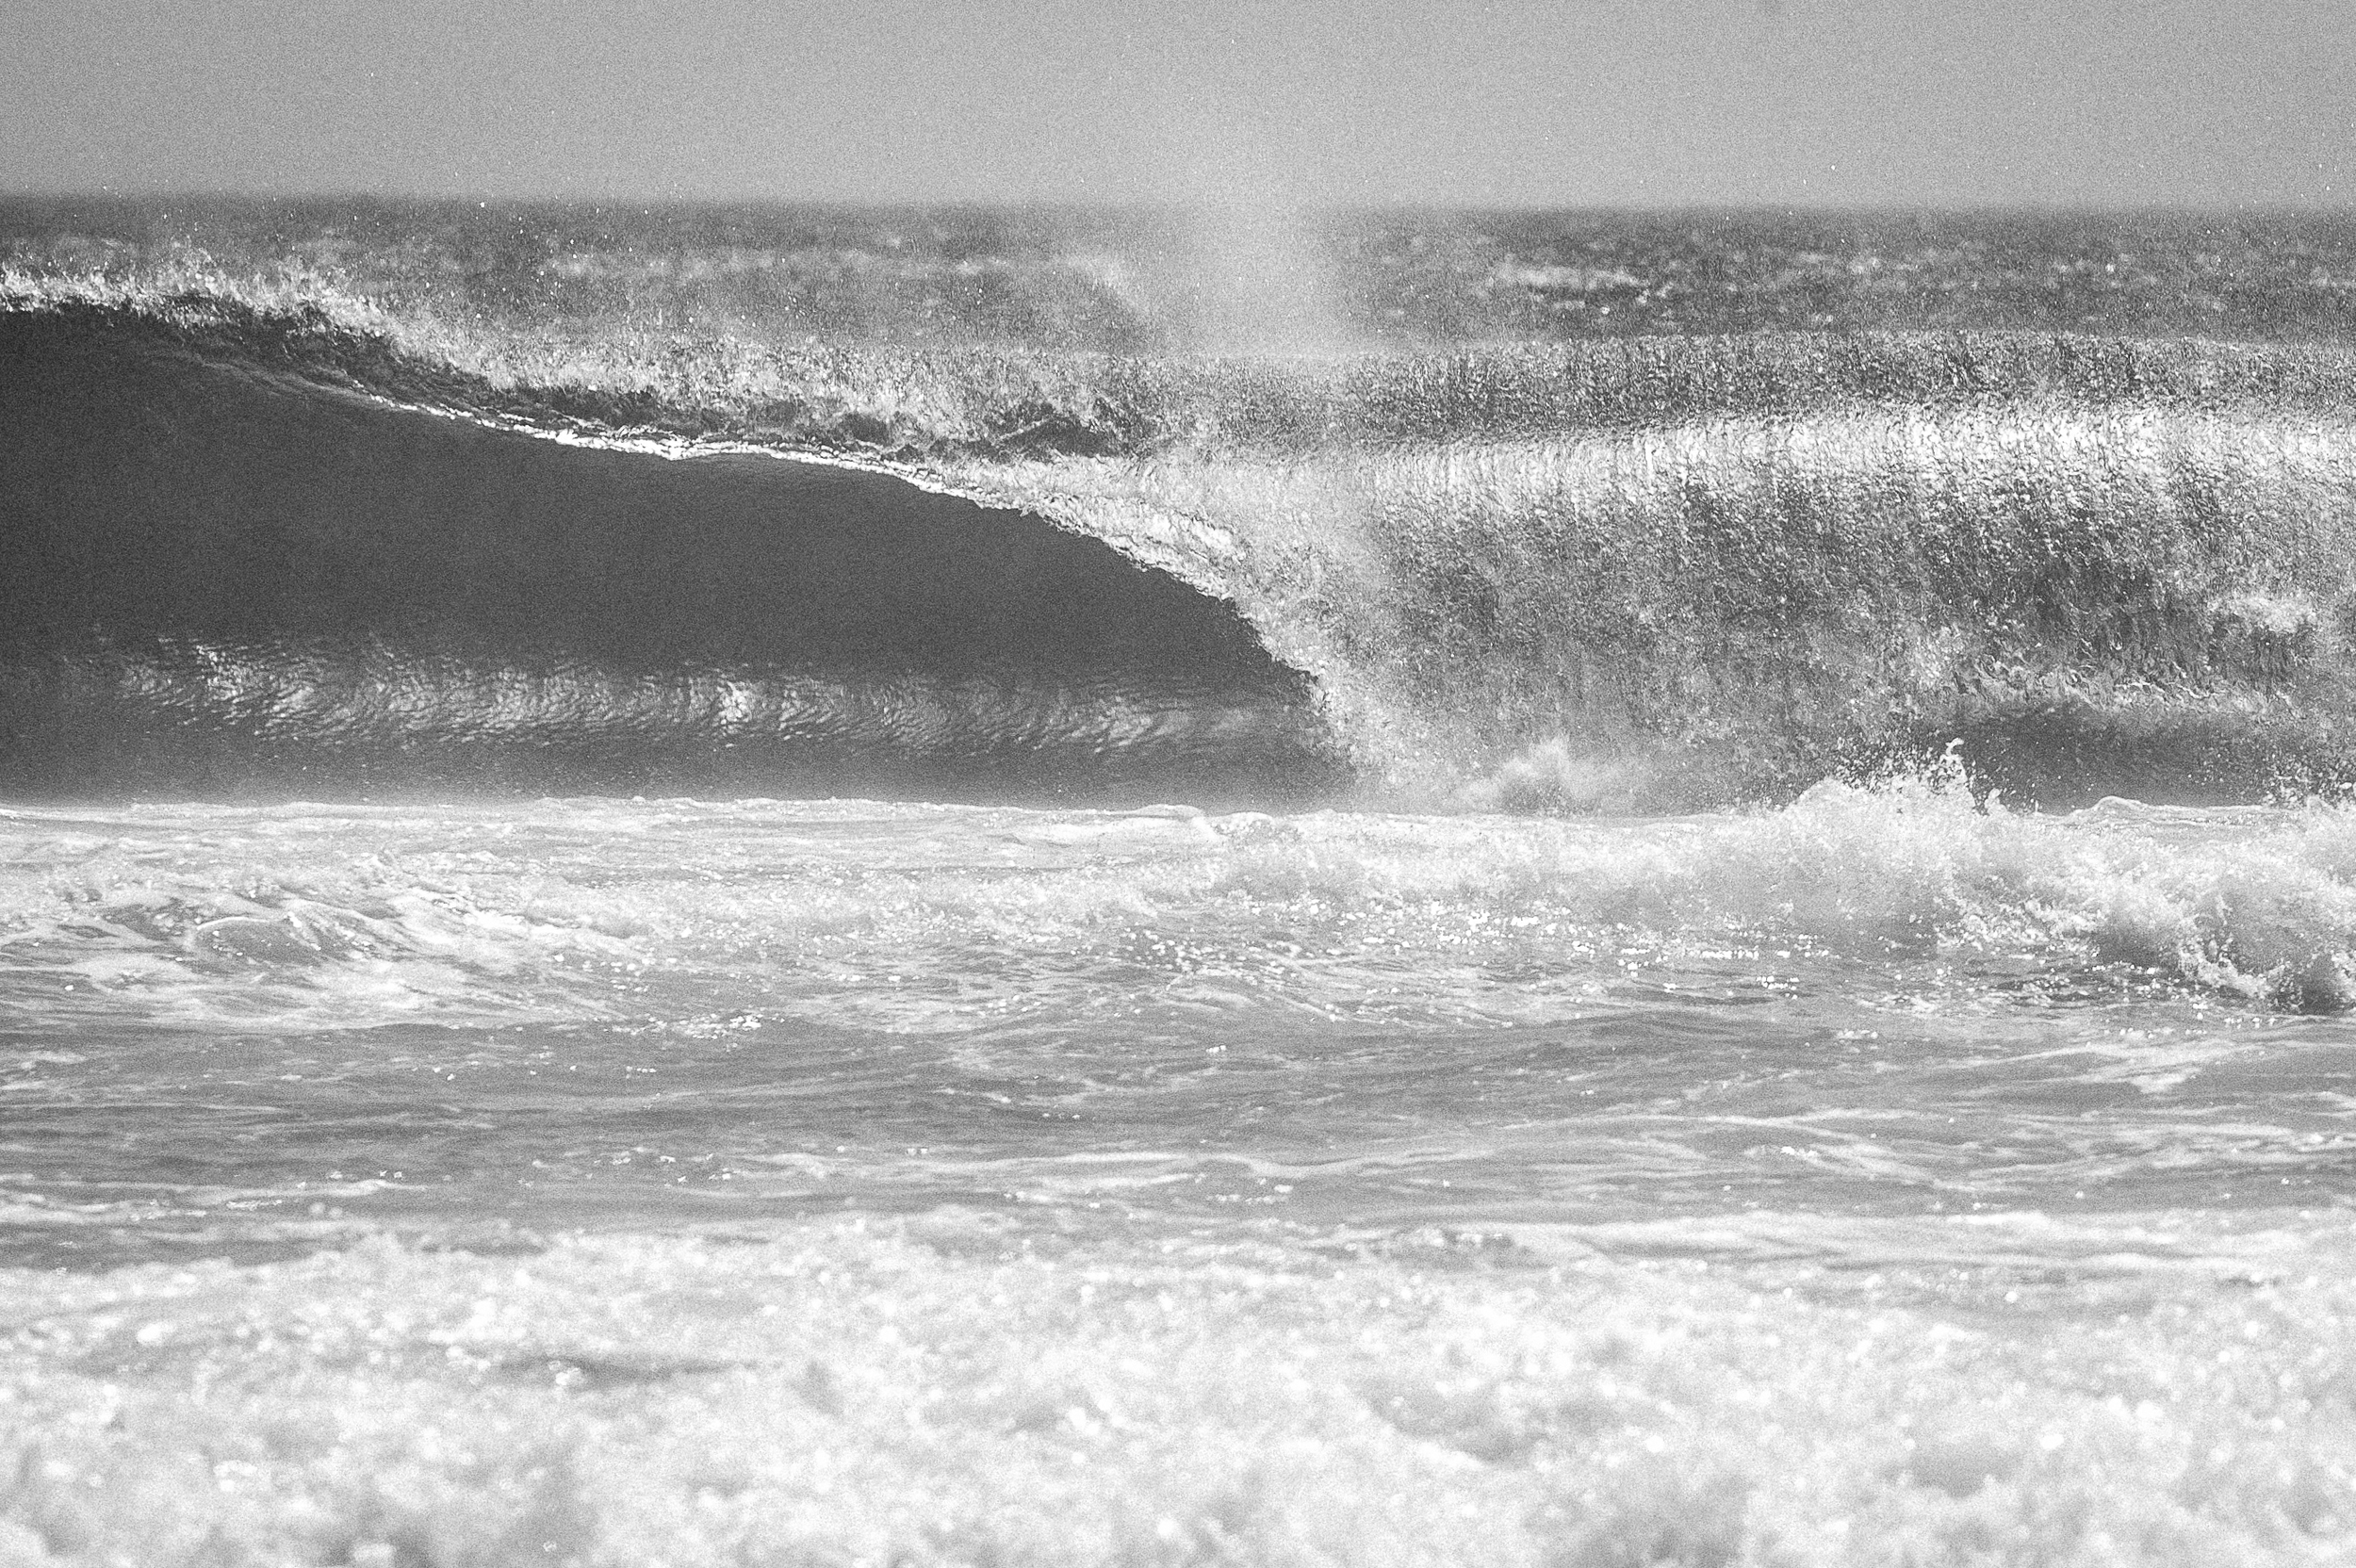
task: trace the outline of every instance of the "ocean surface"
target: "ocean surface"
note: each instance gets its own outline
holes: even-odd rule
[[[1260,213],[8,201],[0,227],[0,1567],[1451,1564],[1578,1568],[2356,1563],[2356,220],[2322,216]]]

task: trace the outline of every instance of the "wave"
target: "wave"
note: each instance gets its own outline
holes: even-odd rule
[[[246,355],[227,359],[123,325],[24,314],[0,318],[1,414],[15,434],[0,466],[12,567],[0,590],[0,777],[33,792],[447,788],[706,788],[963,795],[1302,789],[1333,772],[1304,678],[1272,662],[1228,606],[1039,518],[930,493],[889,475],[716,449],[683,456],[551,441],[321,386]]]
[[[1981,1019],[2184,995],[2283,1011],[2343,1012],[2356,1005],[2356,809],[2336,806],[2171,808],[2113,800],[2063,817],[1981,804],[1949,768],[1862,789],[1824,782],[1779,810],[1597,823],[1329,811],[1212,815],[1169,807],[1117,813],[767,801],[602,801],[31,808],[1,812],[0,945],[21,988],[0,1015],[119,1030],[128,1015],[170,1031],[357,1031],[433,1021],[456,1026],[662,1014],[724,1020],[742,1012],[906,1035],[1090,1016],[1108,994],[1151,997],[1151,1007],[1410,1030],[1549,1027],[1671,996],[1709,1008],[1759,1000],[1759,974],[1830,1005]]]
[[[625,332],[454,324],[300,286],[188,277],[142,284],[9,274],[0,288],[0,352],[9,363],[11,590],[5,775],[13,789],[585,785],[928,793],[1361,791],[1475,808],[1668,809],[1793,795],[1823,776],[1871,777],[1953,750],[1982,790],[2056,807],[2113,794],[2204,802],[2339,791],[2356,771],[2347,729],[2356,615],[2356,353],[2344,347],[1988,334],[1766,334],[1261,361],[749,343]]]

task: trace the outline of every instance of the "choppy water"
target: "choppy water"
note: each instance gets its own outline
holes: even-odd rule
[[[10,1237],[38,1262],[270,1252],[356,1222],[437,1242],[501,1226],[619,1228],[770,1221],[835,1209],[1133,1210],[1168,1224],[1623,1225],[1763,1210],[1906,1219],[2012,1204],[2168,1210],[2332,1201],[2347,1152],[2333,1023],[2275,1016],[2266,1004],[2332,1007],[2356,897],[2339,879],[2356,833],[2337,810],[2219,820],[2119,807],[2062,821],[2019,817],[1921,786],[1870,792],[1828,787],[1781,813],[1575,826],[1350,814],[1057,813],[840,804],[664,802],[26,813],[8,821],[9,1010],[22,1034],[10,1094],[21,1156],[59,1162],[26,1174]]]
[[[1978,809],[1958,788],[1825,789],[1781,811],[1621,823],[616,800],[504,805],[20,811],[5,822],[5,1246],[18,1551],[125,1560],[514,1561],[538,1551],[592,1561],[845,1560],[1563,1561],[2306,1560],[2349,1531],[2356,1168],[2348,1022],[2280,1006],[2329,1005],[2356,922],[2356,823],[2336,808],[2193,812],[2114,805],[2062,820]]]
[[[1374,219],[1287,254],[1273,283],[1166,217],[847,215],[25,207],[0,208],[0,1565],[1412,1564],[2325,1564],[2356,1556],[2356,819],[2348,786],[2351,239],[2337,221]]]

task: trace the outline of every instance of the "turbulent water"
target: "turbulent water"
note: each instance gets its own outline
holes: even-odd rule
[[[2356,227],[2331,219],[1233,216],[13,204],[0,223],[0,1565],[1527,1563],[1565,1567],[2356,1562]]]

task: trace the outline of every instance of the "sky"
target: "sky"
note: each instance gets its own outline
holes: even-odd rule
[[[2348,204],[2356,201],[2356,0],[837,0],[837,4],[576,0],[0,0],[0,190],[409,194],[493,198],[1188,202],[1500,205]]]

